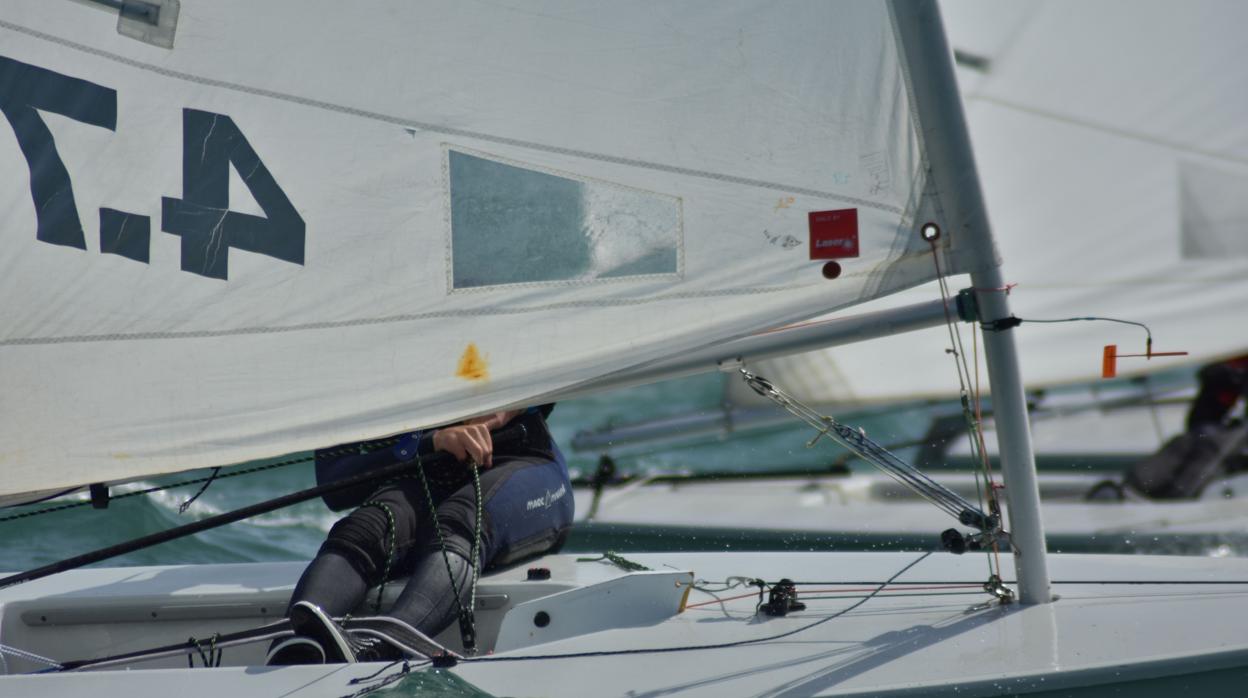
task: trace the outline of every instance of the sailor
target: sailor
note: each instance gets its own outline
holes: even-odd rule
[[[1198,433],[1212,425],[1219,427],[1225,424],[1236,403],[1242,398],[1248,397],[1248,354],[1202,367],[1198,375],[1200,384],[1199,390],[1186,419],[1188,432]]]
[[[1188,413],[1186,432],[1170,440],[1157,452],[1135,463],[1128,468],[1123,484],[1135,492],[1153,498],[1170,499],[1199,497],[1208,484],[1220,477],[1248,468],[1244,445],[1248,440],[1242,420],[1231,419],[1236,404],[1248,394],[1248,354],[1204,366],[1198,374],[1199,390]],[[1099,498],[1107,492],[1102,482],[1089,493],[1089,498]],[[1121,485],[1118,489],[1119,498],[1125,495]]]
[[[287,613],[296,636],[274,643],[269,653],[268,664],[329,663],[399,659],[400,654],[393,644],[366,640],[342,629],[335,617],[384,614],[391,625],[433,637],[459,619],[462,632],[472,634],[470,600],[475,570],[495,568],[558,549],[572,524],[573,504],[566,463],[544,422],[554,405],[484,415],[432,431],[414,432],[380,449],[368,450],[376,441],[317,451],[318,465],[356,472],[413,459],[428,439],[434,450],[448,453],[454,458],[424,459],[410,474],[380,487],[365,503],[332,527],[326,540],[296,585]],[[381,599],[365,601],[369,588],[405,575],[409,578],[397,599],[388,609],[378,609]],[[504,428],[525,437],[495,444],[492,434]],[[473,466],[478,468],[482,506],[479,512]]]

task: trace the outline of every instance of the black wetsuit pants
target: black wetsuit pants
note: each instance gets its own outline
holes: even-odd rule
[[[424,486],[416,473],[385,486],[373,494],[365,504],[333,526],[324,544],[297,584],[291,603],[306,599],[334,616],[382,613],[399,618],[432,637],[453,622],[460,606],[455,601],[455,590],[465,606],[471,582],[470,558],[477,526],[476,492],[469,468],[462,466],[466,475],[457,481],[427,477],[434,507],[432,513]],[[479,471],[482,499],[479,564],[485,569],[502,566],[558,548],[572,523],[573,505],[566,464],[542,424],[541,437],[509,452],[494,452],[494,467]],[[406,575],[410,579],[392,608],[375,608],[372,598],[361,608],[369,587]]]

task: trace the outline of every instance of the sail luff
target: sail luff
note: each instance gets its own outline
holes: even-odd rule
[[[944,194],[949,233],[968,241],[965,251],[973,260],[970,271],[978,302],[981,323],[1010,317],[1008,297],[985,206],[953,68],[952,53],[946,39],[936,0],[892,0],[890,8],[902,40],[902,55],[910,74],[921,129],[935,136],[926,140],[935,186]],[[1040,500],[1025,397],[1012,329],[985,332],[984,342],[1008,504],[1020,603],[1050,603],[1052,596],[1046,561],[1046,544],[1039,510]]]

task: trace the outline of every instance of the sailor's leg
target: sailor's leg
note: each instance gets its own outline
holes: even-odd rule
[[[299,601],[308,601],[323,609],[325,613],[335,617],[345,615],[357,607],[364,598],[368,588],[368,584],[363,574],[347,557],[335,551],[323,549],[304,571],[292,595],[289,608]]]
[[[562,459],[509,458],[482,472],[480,477],[483,502],[479,563],[486,567],[503,565],[549,551],[560,543],[572,520],[572,500]],[[412,575],[390,613],[429,636],[437,635],[456,619],[460,606],[467,607],[470,600],[472,571],[469,562],[477,527],[476,488],[469,482],[437,505],[437,523],[446,554],[436,536],[426,549],[414,551],[404,564]],[[458,590],[460,603],[454,602]]]
[[[363,600],[369,587],[382,583],[398,572],[398,562],[413,545],[420,520],[425,514],[418,500],[414,503],[402,487],[391,487],[377,492],[368,502],[334,525],[316,557],[301,577],[292,596],[291,605],[299,601],[308,601],[320,607],[326,614],[335,617],[353,612]]]
[[[408,582],[391,610],[390,615],[404,621],[416,629],[432,637],[451,625],[458,616],[460,605],[467,607],[470,601],[472,571],[466,556],[458,551],[460,541],[456,541],[456,545],[447,549],[445,558],[440,550],[427,550],[415,557]],[[459,604],[454,603],[458,591]]]

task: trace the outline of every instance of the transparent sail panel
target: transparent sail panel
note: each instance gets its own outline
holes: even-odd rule
[[[450,150],[448,156],[451,219],[452,287],[458,289],[521,283],[583,281],[605,278],[675,274],[680,271],[681,229],[680,201],[676,198],[602,182],[578,180]]]

